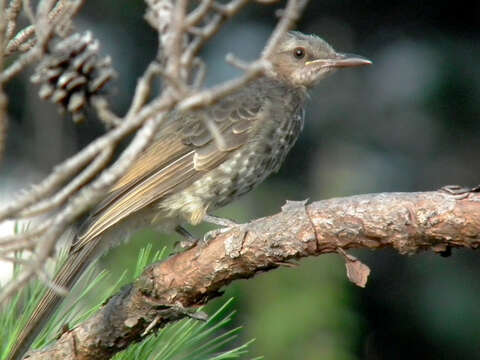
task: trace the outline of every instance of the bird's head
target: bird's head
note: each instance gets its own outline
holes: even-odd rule
[[[372,62],[360,56],[354,55],[337,53],[329,44],[319,37],[312,35],[306,35],[299,32],[293,31],[287,33],[281,41],[269,59],[272,65],[272,76],[273,76],[296,87],[313,87],[319,80],[332,73],[339,68],[351,67],[368,65]]]

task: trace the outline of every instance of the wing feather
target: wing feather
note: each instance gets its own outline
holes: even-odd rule
[[[155,141],[139,158],[136,162],[113,187],[105,199],[95,210],[92,217],[85,223],[86,230],[74,245],[76,249],[81,248],[126,217],[167,196],[175,193],[187,187],[228,158],[229,153],[239,148],[247,142],[254,127],[255,120],[264,119],[259,97],[246,97],[243,102],[233,101],[229,98],[208,109],[186,114],[172,113],[169,123],[163,128]],[[213,120],[222,137],[224,146],[219,147],[204,122]]]

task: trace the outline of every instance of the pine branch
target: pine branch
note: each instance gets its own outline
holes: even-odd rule
[[[413,193],[384,193],[363,195],[319,201],[308,205],[304,202],[288,202],[278,214],[233,227],[205,244],[201,243],[194,248],[148,267],[136,282],[125,288],[112,298],[91,318],[76,328],[63,334],[51,348],[34,352],[29,359],[88,359],[109,358],[132,343],[142,340],[145,330],[155,331],[168,323],[192,315],[190,309],[205,304],[210,300],[221,295],[221,289],[235,280],[249,278],[261,273],[284,266],[292,266],[292,260],[331,253],[339,253],[346,258],[348,272],[351,280],[362,286],[357,280],[365,277],[368,268],[352,256],[346,253],[347,249],[358,248],[374,250],[387,247],[393,248],[401,254],[411,254],[427,250],[443,254],[451,248],[478,248],[480,244],[480,195],[477,188],[457,194],[447,189],[433,192]]]

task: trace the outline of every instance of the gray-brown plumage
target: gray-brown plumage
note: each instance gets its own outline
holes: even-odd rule
[[[271,59],[271,67],[264,76],[257,79],[208,108],[186,113],[173,112],[154,141],[120,180],[83,226],[84,231],[73,242],[68,259],[54,280],[58,285],[70,288],[90,262],[110,247],[127,237],[130,231],[145,225],[152,225],[164,230],[173,230],[183,223],[199,224],[207,213],[229,203],[239,196],[251,190],[273,172],[278,170],[297,138],[303,126],[303,108],[308,90],[326,75],[338,68],[371,64],[367,59],[339,54],[320,38],[292,31],[283,38]],[[50,289],[45,296],[21,335],[10,359],[20,359],[61,299]]]

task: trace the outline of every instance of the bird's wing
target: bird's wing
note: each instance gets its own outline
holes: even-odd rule
[[[186,188],[207,172],[216,167],[226,159],[229,153],[240,147],[247,142],[255,121],[264,116],[262,105],[258,97],[238,96],[234,98],[227,98],[210,108],[186,114],[176,114],[172,116],[155,141],[149,146],[135,163],[110,191],[106,198],[95,210],[83,228],[86,229],[74,245],[74,249],[80,249],[87,243],[129,215],[140,210],[158,200]]]

